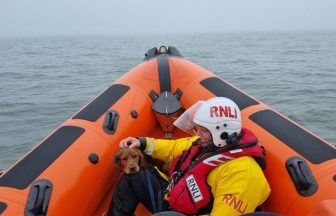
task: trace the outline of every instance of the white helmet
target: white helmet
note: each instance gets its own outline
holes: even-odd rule
[[[200,101],[195,104],[191,107],[182,115],[174,122],[174,125],[186,132],[189,132],[194,129],[195,125],[196,124],[208,129],[212,136],[212,140],[214,145],[218,147],[224,147],[227,143],[227,139],[232,136],[236,134],[237,136],[241,131],[242,123],[240,110],[236,103],[231,100],[227,98],[221,97],[217,97],[204,101]]]

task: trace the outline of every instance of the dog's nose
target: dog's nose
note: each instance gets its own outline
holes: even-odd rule
[[[133,174],[136,170],[136,165],[134,164],[130,164],[130,170]]]

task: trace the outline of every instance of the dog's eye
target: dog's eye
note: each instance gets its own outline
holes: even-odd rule
[[[138,157],[138,155],[134,155],[131,157],[136,158]]]
[[[121,158],[122,161],[126,161],[128,159],[126,158]]]

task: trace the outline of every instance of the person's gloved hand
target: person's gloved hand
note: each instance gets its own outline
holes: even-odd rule
[[[119,144],[119,148],[139,148],[140,146],[140,140],[136,138],[132,137],[128,137],[128,138],[121,140]]]

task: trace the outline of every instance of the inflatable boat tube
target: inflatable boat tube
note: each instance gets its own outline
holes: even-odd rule
[[[336,206],[336,148],[280,113],[238,89],[212,73],[184,59],[176,48],[172,47],[152,48],[145,54],[145,61],[125,74],[73,116],[67,120],[8,169],[0,175],[0,215],[48,215],[52,216],[67,215],[106,215],[113,192],[113,188],[121,173],[112,165],[112,157],[117,150],[119,141],[127,136],[148,136],[158,138],[179,138],[187,135],[175,128],[163,126],[172,122],[162,110],[162,103],[171,104],[169,115],[178,115],[197,101],[219,96],[230,98],[237,103],[242,112],[244,126],[254,131],[260,142],[267,149],[265,174],[272,189],[271,195],[263,205],[261,210],[286,215],[318,215],[322,212],[331,212]],[[150,215],[150,213],[140,204],[135,215]],[[178,99],[172,102],[167,99],[172,97]]]

